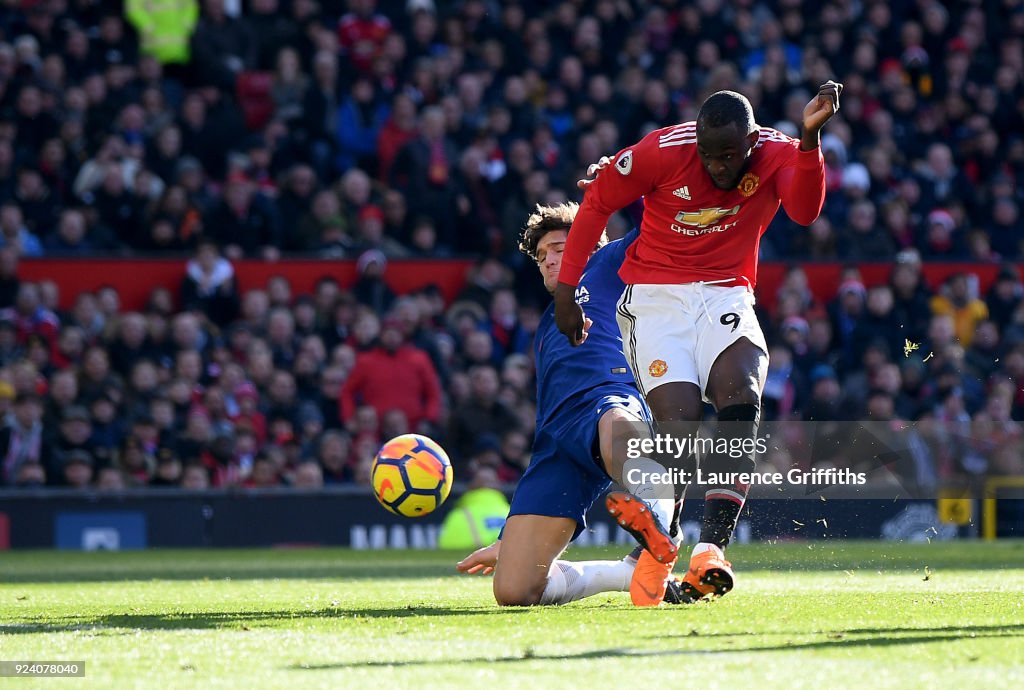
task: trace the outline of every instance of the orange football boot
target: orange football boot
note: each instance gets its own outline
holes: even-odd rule
[[[643,607],[652,606],[658,606],[665,600],[675,559],[668,563],[663,563],[656,560],[649,551],[644,550],[641,554],[634,569],[630,584],[630,596],[634,605]]]
[[[610,515],[615,518],[619,525],[633,536],[645,550],[651,554],[659,563],[674,563],[678,553],[678,548],[671,537],[667,526],[663,526],[646,502],[628,493],[616,491],[608,494],[606,498],[606,507]]]
[[[733,588],[735,579],[730,562],[726,560],[722,551],[717,546],[713,546],[707,550],[691,557],[688,570],[680,582],[680,588],[682,593],[696,600],[708,595],[723,596]]]
[[[624,492],[611,492],[606,499],[606,506],[610,515],[644,547],[631,578],[630,591],[632,602],[638,606],[658,606],[664,599],[668,582],[678,554],[678,548],[669,533],[644,501]]]

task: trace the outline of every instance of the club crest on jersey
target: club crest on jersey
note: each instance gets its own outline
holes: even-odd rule
[[[714,224],[724,217],[734,215],[739,212],[740,206],[737,205],[729,209],[717,208],[707,208],[694,212],[685,212],[681,211],[676,215],[675,220],[679,223],[703,228]]]
[[[575,300],[577,304],[584,304],[589,302],[589,292],[585,286],[581,285],[575,290]]]
[[[627,150],[618,158],[614,164],[619,173],[625,176],[629,175],[631,173],[633,161],[633,154],[632,150]]]
[[[660,359],[656,359],[651,362],[648,370],[651,377],[658,378],[664,375],[667,371],[667,365],[665,361]]]
[[[758,176],[752,173],[748,172],[743,177],[738,185],[738,188],[742,196],[749,197],[757,191],[760,181]]]
[[[691,196],[689,191],[688,186],[684,185],[684,186],[673,191],[674,195],[685,200],[691,200]]]

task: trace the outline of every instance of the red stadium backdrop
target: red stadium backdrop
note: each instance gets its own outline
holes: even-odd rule
[[[107,285],[115,287],[120,294],[123,309],[141,310],[154,287],[165,287],[178,297],[185,271],[185,261],[160,259],[146,260],[80,259],[24,260],[19,264],[18,278],[24,281],[52,280],[60,286],[60,308],[71,309],[77,293],[94,290]],[[355,261],[291,260],[272,262],[243,260],[234,263],[241,293],[253,288],[263,288],[271,277],[282,274],[291,282],[294,294],[312,293],[317,280],[324,276],[333,276],[344,287],[350,287],[356,280]],[[391,260],[386,271],[386,281],[395,292],[401,294],[433,284],[438,286],[448,301],[453,300],[465,284],[472,260]]]
[[[77,293],[109,285],[119,290],[124,309],[141,309],[154,287],[166,287],[178,296],[185,265],[183,260],[40,259],[23,261],[19,267],[19,278],[26,281],[52,280],[60,286],[61,308],[71,308]],[[343,287],[350,287],[356,278],[355,261],[287,260],[282,262],[242,261],[234,263],[241,291],[264,286],[270,277],[281,274],[291,281],[294,294],[311,293],[316,280],[325,275],[336,277]],[[432,284],[437,285],[450,302],[464,286],[472,262],[467,260],[391,260],[384,276],[391,289],[400,294]],[[924,264],[924,274],[931,288],[935,289],[951,274],[964,272],[978,275],[982,295],[988,289],[1000,268],[995,264],[955,263]],[[803,263],[802,267],[807,275],[810,287],[820,301],[827,302],[835,296],[843,263]],[[777,290],[790,263],[762,263],[759,267],[758,298],[769,309],[774,309]],[[892,264],[877,264],[858,264],[867,287],[888,281]]]

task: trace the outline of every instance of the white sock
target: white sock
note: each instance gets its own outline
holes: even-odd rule
[[[701,542],[696,544],[692,552],[692,556],[695,556],[706,551],[713,549],[719,551],[719,555],[723,553],[721,549],[716,544]]]
[[[666,470],[662,465],[651,459],[643,457],[629,460],[625,463],[623,474],[623,485],[628,487],[631,493],[646,502],[661,522],[662,526],[667,530],[671,530],[671,521],[675,506],[674,492],[672,484],[656,483],[649,480],[651,475],[666,475]],[[630,477],[647,480],[633,483],[627,481]]]
[[[577,562],[557,560],[552,565],[546,586],[539,603],[543,605],[563,604],[604,592],[613,592],[628,591],[635,564],[629,558],[618,561],[589,561]]]

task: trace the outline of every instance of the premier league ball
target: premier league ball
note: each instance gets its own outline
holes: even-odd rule
[[[453,480],[453,470],[446,452],[433,440],[425,436],[414,434],[406,434],[391,439],[382,446],[374,461],[371,472],[371,481],[376,498],[385,508],[393,513],[407,517],[419,517],[431,513],[445,501],[449,494]]]

